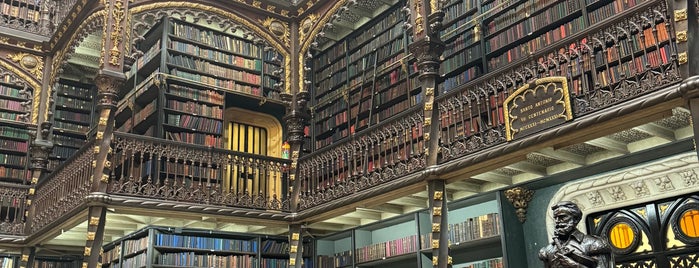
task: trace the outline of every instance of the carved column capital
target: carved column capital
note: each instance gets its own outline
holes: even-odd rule
[[[505,196],[513,205],[515,207],[518,218],[522,223],[526,221],[526,211],[528,204],[532,199],[534,191],[521,187],[516,187],[507,190],[504,192]]]
[[[33,170],[41,170],[43,171],[47,169],[48,159],[54,145],[48,141],[40,140],[38,141],[34,141],[29,148],[30,152],[30,160],[31,164],[30,168]]]
[[[116,108],[118,100],[117,95],[119,88],[123,85],[124,79],[121,77],[100,73],[95,78],[95,83],[97,87],[98,91],[98,97],[97,105],[99,109],[99,107],[112,108]]]

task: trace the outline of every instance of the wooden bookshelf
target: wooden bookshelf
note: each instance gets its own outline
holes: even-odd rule
[[[31,117],[31,101],[33,98],[34,89],[25,86],[20,82],[14,80],[11,75],[0,76],[0,181],[15,183],[28,183],[30,179],[30,174],[28,170],[29,162],[28,151],[30,142],[30,138],[28,130],[28,122]]]
[[[65,79],[60,79],[56,86],[55,92],[56,92],[55,100],[53,122],[54,146],[50,160],[55,160],[57,165],[70,157],[81,147],[85,144],[87,138],[87,134],[90,130],[93,122],[94,110],[94,97],[95,91],[93,85],[87,84]]]

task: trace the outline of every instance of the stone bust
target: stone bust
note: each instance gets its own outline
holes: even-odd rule
[[[552,206],[553,214],[555,225],[553,241],[539,251],[538,257],[544,262],[546,268],[609,268],[613,267],[613,263],[611,249],[606,240],[596,236],[586,234],[578,230],[576,227],[582,217],[582,213],[578,206],[574,203],[569,201],[563,201]]]

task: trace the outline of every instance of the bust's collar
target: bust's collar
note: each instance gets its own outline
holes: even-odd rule
[[[585,236],[585,234],[580,231],[576,229],[576,231],[575,229],[571,235],[577,242],[582,242]]]

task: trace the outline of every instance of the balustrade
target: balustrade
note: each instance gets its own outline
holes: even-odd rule
[[[289,160],[282,159],[187,144],[123,133],[116,133],[112,146],[114,151],[108,160],[114,165],[110,178],[111,183],[109,192],[113,194],[134,196],[143,198],[255,209],[276,210],[288,210],[289,206],[286,195],[282,194],[287,184]]]
[[[20,235],[24,234],[25,215],[24,213],[26,205],[28,186],[2,183],[0,186],[0,234]]]
[[[299,200],[301,209],[310,207],[342,197],[403,176],[425,168],[426,159],[424,154],[423,123],[422,110],[413,108],[401,116],[378,125],[367,131],[359,132],[345,141],[332,146],[331,150],[323,150],[299,161],[299,175],[302,180],[302,192]]]

